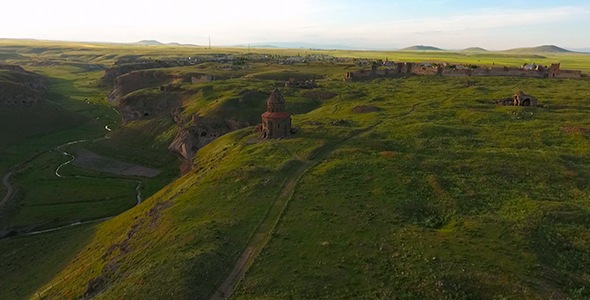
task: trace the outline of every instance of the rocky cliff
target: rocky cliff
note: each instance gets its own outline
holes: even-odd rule
[[[164,93],[148,91],[138,91],[125,96],[120,100],[119,109],[122,118],[122,122],[125,123],[143,118],[165,116],[173,116],[174,111],[181,106],[181,98],[182,96],[180,92],[166,92]]]
[[[198,150],[225,134],[241,128],[247,127],[250,124],[244,123],[240,123],[236,121],[232,120],[217,118],[205,118],[194,115],[186,125],[182,126],[174,140],[169,147],[169,150],[179,155],[183,162],[184,173],[192,167],[192,161]]]

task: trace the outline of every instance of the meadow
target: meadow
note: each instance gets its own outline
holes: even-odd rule
[[[242,110],[235,101],[245,89],[268,94],[288,76],[318,77],[319,91],[333,96],[320,99],[304,90],[282,88],[298,134],[278,141],[261,140],[251,126],[223,136],[197,152],[194,170],[179,178],[178,160],[165,149],[178,128],[169,116],[151,117],[118,126],[103,140],[104,126],[119,120],[105,100],[109,88],[98,84],[102,69],[123,56],[168,57],[217,53],[243,53],[244,49],[150,47],[65,43],[0,41],[0,58],[48,76],[57,96],[52,102],[87,122],[80,126],[52,133],[53,139],[37,136],[8,146],[28,154],[43,153],[24,164],[14,183],[24,191],[21,210],[11,219],[14,225],[46,224],[91,219],[126,211],[110,220],[43,234],[0,239],[0,299],[167,299],[210,299],[259,232],[272,232],[263,242],[255,242],[261,253],[248,262],[247,272],[229,299],[588,299],[590,295],[590,222],[589,179],[590,79],[558,80],[500,77],[476,79],[478,85],[466,88],[466,78],[414,76],[349,83],[341,81],[351,63],[325,63],[285,65],[252,64],[252,69],[223,70],[215,63],[166,70],[175,73],[200,72],[228,76],[226,81],[182,85],[200,91],[184,102],[184,113],[252,120],[265,107],[254,98],[252,106]],[[508,64],[562,62],[563,67],[590,70],[590,56],[578,54],[468,54],[439,52],[387,52],[251,49],[256,53],[291,55],[315,53],[354,58]],[[69,166],[62,168],[65,175],[83,175],[92,178],[59,180],[51,173],[67,157],[41,150],[70,140],[91,137],[88,143],[66,147],[70,152],[81,146],[109,157],[164,170],[163,175],[152,179],[123,178]],[[501,107],[492,100],[508,97],[520,90],[538,98],[542,107]],[[143,181],[148,199],[133,208],[133,182],[128,179]],[[354,113],[353,108],[366,105],[378,108],[373,113]],[[29,158],[16,156],[6,169]],[[57,201],[62,209],[41,209]],[[157,93],[156,86],[138,92]],[[291,193],[283,195],[286,186],[292,186]]]

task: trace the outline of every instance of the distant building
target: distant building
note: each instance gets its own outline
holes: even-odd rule
[[[291,115],[285,111],[286,101],[278,89],[275,89],[267,100],[267,111],[262,116],[262,137],[267,139],[282,138],[291,134]]]

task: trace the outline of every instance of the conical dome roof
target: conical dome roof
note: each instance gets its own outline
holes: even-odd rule
[[[275,88],[275,89],[270,96],[267,101],[267,104],[285,104],[286,102],[283,96],[278,89],[279,88]]]

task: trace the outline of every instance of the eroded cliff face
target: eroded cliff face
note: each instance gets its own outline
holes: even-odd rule
[[[44,100],[43,93],[33,89],[29,88],[17,83],[11,82],[0,82],[0,104],[13,105],[27,105],[36,104]]]
[[[181,100],[182,96],[180,92],[153,93],[140,91],[126,96],[120,100],[119,109],[122,118],[122,122],[125,123],[144,118],[148,118],[162,116],[173,116],[175,111],[181,106],[182,102]]]
[[[115,102],[120,100],[128,94],[145,88],[156,87],[184,79],[183,76],[169,74],[161,71],[149,70],[144,71],[138,71],[127,73],[116,78],[114,88],[107,96],[109,102]]]
[[[17,105],[29,105],[38,103],[44,100],[44,95],[47,90],[47,87],[42,76],[26,71],[19,66],[13,65],[0,65],[0,104]]]
[[[174,140],[169,147],[169,150],[177,154],[184,162],[183,167],[185,172],[192,168],[192,161],[198,150],[202,148],[216,139],[227,133],[249,126],[247,123],[240,123],[234,120],[215,118],[204,118],[194,115],[186,125],[182,126]]]

